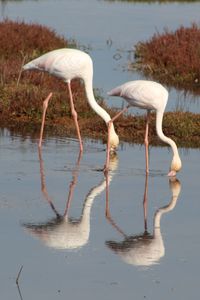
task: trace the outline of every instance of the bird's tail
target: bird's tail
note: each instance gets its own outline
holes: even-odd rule
[[[121,94],[121,88],[119,87],[117,87],[113,89],[107,93],[109,96],[120,96]]]
[[[30,62],[29,62],[22,67],[23,70],[28,70],[35,69],[35,67],[36,69],[35,64],[34,65],[32,61]]]

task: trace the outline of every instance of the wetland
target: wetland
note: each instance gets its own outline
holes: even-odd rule
[[[144,116],[135,108],[116,122],[116,127],[119,132],[121,142],[117,155],[112,158],[108,179],[101,170],[105,162],[105,151],[106,131],[105,124],[98,122],[98,136],[93,128],[97,118],[91,111],[88,116],[83,113],[83,107],[88,108],[85,100],[77,102],[84,139],[84,154],[78,162],[79,146],[67,106],[67,94],[62,83],[45,75],[37,74],[21,75],[17,91],[16,87],[25,53],[19,53],[20,59],[18,64],[13,64],[13,72],[11,77],[4,76],[8,69],[1,63],[1,91],[7,98],[7,107],[1,105],[0,156],[1,173],[0,222],[1,259],[0,286],[3,299],[65,299],[69,297],[88,299],[121,299],[122,297],[140,299],[197,299],[199,292],[199,173],[199,96],[181,88],[169,87],[169,99],[164,120],[164,127],[179,146],[183,167],[173,181],[166,177],[171,159],[171,151],[155,138],[154,117],[152,113],[150,139],[150,173],[146,179],[143,139],[144,133]],[[99,102],[112,114],[125,105],[121,99],[110,99],[106,93],[113,87],[126,81],[145,78],[143,72],[127,69],[133,58],[133,48],[138,42],[147,41],[157,32],[162,33],[166,27],[174,32],[181,26],[189,27],[193,23],[199,24],[200,2],[153,3],[124,1],[73,0],[41,1],[0,1],[1,23],[5,20],[37,24],[54,31],[62,39],[69,41],[78,48],[86,51],[91,55],[94,65],[94,88]],[[38,141],[41,118],[42,101],[47,94],[46,85],[47,81],[55,91],[55,96],[49,109],[42,152],[38,152]],[[80,96],[84,96],[80,81],[74,81],[73,86],[75,91],[79,88]],[[59,122],[55,115],[55,109],[62,115]],[[15,52],[11,50],[8,56],[10,62]],[[26,97],[30,100],[26,106],[23,101]],[[13,80],[8,92],[9,78]],[[10,111],[10,117],[2,112]],[[24,98],[19,96],[23,90]],[[19,274],[18,285],[15,280]]]

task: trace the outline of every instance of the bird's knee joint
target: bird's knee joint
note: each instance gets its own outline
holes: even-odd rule
[[[145,138],[144,142],[147,147],[149,144],[149,143],[148,139]]]
[[[73,117],[75,118],[73,119],[77,119],[77,115],[78,117],[76,110],[72,110],[71,112]]]
[[[50,93],[47,98],[43,101],[43,109],[47,109],[49,101],[52,96],[52,93]]]
[[[47,99],[43,101],[43,109],[47,109],[48,105],[49,99]]]
[[[113,121],[111,119],[109,122],[108,120],[107,127],[110,128],[113,123]]]

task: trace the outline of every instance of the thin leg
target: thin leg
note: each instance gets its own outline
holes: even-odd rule
[[[110,213],[109,202],[109,180],[108,175],[109,177],[108,173],[104,176],[106,176],[106,205],[105,216],[106,218],[115,229],[126,238],[126,236],[124,232],[118,227],[112,218]]]
[[[106,163],[104,167],[104,172],[107,173],[109,169],[108,165],[109,167],[110,155],[110,130],[112,123],[112,121],[109,121],[108,126],[108,134],[107,143],[106,158]]]
[[[66,205],[64,215],[62,216],[66,216],[68,213],[73,196],[74,190],[74,189],[77,183],[78,174],[80,165],[80,162],[82,157],[82,153],[80,150],[79,154],[76,164],[75,168],[72,175],[72,180],[70,184],[69,189],[68,197]]]
[[[150,111],[148,111],[147,114],[146,124],[145,137],[144,141],[145,145],[145,151],[146,167],[146,172],[148,175],[149,171],[149,148],[148,150],[149,146],[148,135],[149,129],[149,125]]]
[[[41,183],[41,190],[45,198],[50,205],[52,209],[58,218],[59,216],[60,218],[60,215],[56,209],[47,191],[46,186],[45,176],[44,169],[44,165],[42,157],[42,149],[40,148],[38,148],[39,161],[40,165],[40,169]]]
[[[146,232],[147,230],[147,209],[148,197],[147,199],[148,193],[148,175],[146,172],[145,185],[144,194],[143,203],[144,219],[144,228]]]
[[[70,100],[71,111],[75,124],[76,128],[79,141],[80,149],[81,152],[83,152],[83,147],[80,131],[78,122],[77,117],[77,113],[74,106],[73,98],[71,88],[71,84],[69,80],[67,83],[69,92]]]
[[[127,111],[130,106],[128,104],[128,106],[123,109],[123,110],[118,113],[107,123],[108,129],[107,147],[106,162],[105,166],[104,167],[104,172],[108,172],[109,168],[108,169],[110,157],[110,132],[112,123],[122,114],[126,111]]]
[[[43,111],[42,122],[40,132],[39,145],[38,145],[40,149],[42,145],[42,141],[44,126],[46,113],[48,105],[48,103],[51,97],[52,97],[52,93],[51,92],[43,102]]]
[[[109,202],[109,183],[108,174],[109,173],[105,174],[106,180],[106,210],[105,212],[106,218],[110,218]]]
[[[45,176],[43,159],[42,156],[42,149],[40,148],[38,148],[39,161],[40,165],[41,186],[41,190],[45,198],[50,205],[52,209],[58,218],[60,217],[60,215],[56,209],[47,191],[46,184]],[[72,199],[75,186],[77,182],[77,178],[79,169],[80,162],[82,157],[82,152],[79,152],[79,155],[77,160],[75,169],[73,172],[73,176],[72,180],[70,184],[69,191],[68,200],[66,206],[65,211],[63,216],[66,216],[67,213]]]
[[[76,173],[73,177],[69,187],[69,192],[67,201],[65,210],[64,215],[65,216],[67,215],[71,202],[73,197],[74,189],[77,183],[77,175]]]

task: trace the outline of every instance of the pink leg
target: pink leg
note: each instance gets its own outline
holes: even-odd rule
[[[83,147],[80,131],[78,122],[77,117],[77,113],[75,109],[72,95],[71,86],[70,82],[71,81],[67,82],[69,92],[70,100],[71,111],[75,124],[76,128],[79,141],[80,149],[81,152],[83,152]]]
[[[51,97],[52,97],[52,93],[51,92],[43,102],[43,112],[42,121],[40,133],[39,143],[38,147],[39,146],[40,149],[42,145],[42,140],[44,127],[46,112],[48,105],[48,103]]]
[[[77,173],[74,177],[73,175],[73,178],[70,184],[69,188],[69,192],[67,201],[65,210],[64,215],[65,216],[67,215],[71,202],[73,197],[74,189],[77,183]]]
[[[149,125],[149,121],[150,113],[148,110],[147,115],[146,126],[145,137],[144,141],[145,145],[145,151],[146,167],[146,172],[148,175],[149,171],[149,148],[148,150],[149,143],[148,139]]]
[[[126,111],[127,111],[130,106],[128,104],[128,106],[123,109],[123,110],[118,113],[107,123],[108,129],[107,147],[106,162],[105,166],[104,167],[104,172],[108,172],[109,168],[108,169],[110,157],[110,135],[111,125],[113,122],[114,121],[122,114]]]
[[[146,172],[145,185],[144,196],[143,200],[143,204],[144,218],[144,228],[146,232],[147,230],[147,207],[148,197],[147,199],[148,191],[148,175]]]
[[[65,211],[63,216],[66,216],[68,213],[70,206],[72,200],[75,187],[77,183],[78,174],[79,170],[80,162],[82,157],[82,153],[80,150],[79,154],[76,164],[75,170],[73,171],[73,175],[72,180],[69,187],[69,192],[67,201]]]
[[[112,218],[110,213],[109,202],[109,180],[108,175],[109,177],[108,173],[104,176],[106,176],[106,205],[105,216],[106,218],[115,229],[121,234],[125,237],[126,237],[126,236],[122,230],[118,227]]]
[[[52,200],[51,199],[47,191],[46,186],[45,175],[44,170],[44,166],[42,156],[42,152],[41,148],[38,148],[39,159],[40,167],[41,184],[41,190],[45,198],[49,204],[56,215],[58,218],[60,215],[57,210],[56,210]]]
[[[108,124],[108,131],[107,146],[106,159],[106,163],[104,167],[104,172],[107,173],[109,169],[108,165],[109,167],[110,155],[110,132],[112,121],[109,121]]]

